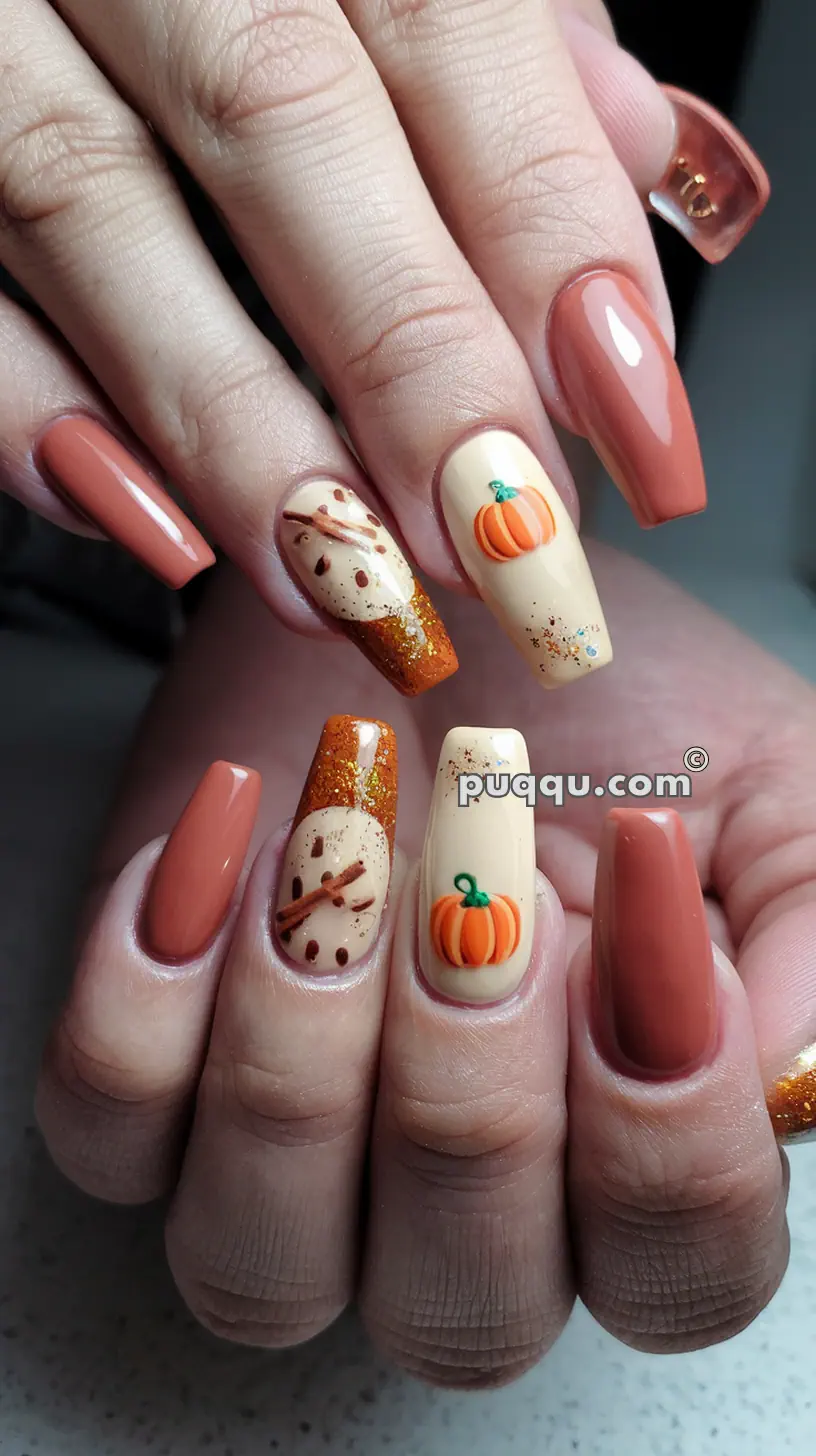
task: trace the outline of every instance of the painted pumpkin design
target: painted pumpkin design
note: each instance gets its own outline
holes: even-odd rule
[[[440,897],[433,905],[430,920],[430,931],[433,947],[438,957],[453,966],[473,968],[503,963],[511,956],[519,944],[521,925],[519,908],[509,896],[490,896],[479,889],[474,876],[464,873],[454,876],[454,884],[459,892]]]
[[[530,486],[512,487],[497,480],[489,483],[489,489],[495,493],[495,500],[481,507],[475,519],[474,528],[478,544],[483,553],[492,559],[504,562],[525,554],[550,541],[555,535],[555,522],[549,506],[540,492]]]

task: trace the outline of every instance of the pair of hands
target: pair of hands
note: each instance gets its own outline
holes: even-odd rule
[[[301,644],[277,625],[244,584],[225,575],[205,604],[147,722],[102,858],[94,899],[96,921],[46,1056],[38,1099],[40,1121],[56,1161],[79,1185],[104,1198],[136,1202],[169,1193],[168,1256],[183,1296],[201,1320],[224,1337],[279,1347],[309,1337],[357,1296],[373,1336],[396,1362],[432,1381],[469,1386],[507,1381],[542,1355],[561,1328],[577,1293],[611,1332],[642,1349],[680,1351],[729,1337],[762,1309],[784,1271],[786,1170],[764,1102],[767,1094],[780,1131],[797,1131],[794,1099],[773,1091],[799,1053],[816,1041],[816,807],[809,759],[816,714],[812,689],[650,570],[609,550],[591,553],[621,651],[616,671],[545,700],[474,601],[445,602],[464,670],[409,709],[348,646]],[[531,970],[518,991],[499,1005],[463,1008],[432,996],[417,971],[416,871],[398,857],[388,906],[370,956],[342,975],[316,976],[288,955],[272,933],[290,816],[325,716],[361,708],[395,727],[401,756],[398,842],[410,861],[421,851],[433,771],[445,732],[456,723],[510,722],[526,735],[533,771],[590,774],[679,772],[685,748],[701,743],[711,756],[684,808],[716,949],[716,1040],[687,1075],[632,1076],[607,1049],[591,1006],[588,941],[597,852],[608,803],[591,797],[536,816],[538,879]],[[169,967],[146,949],[144,905],[164,841],[136,847],[171,824],[209,761],[222,755],[261,769],[265,790],[252,848],[260,852],[219,933],[204,954]],[[656,978],[666,946],[653,940]]]

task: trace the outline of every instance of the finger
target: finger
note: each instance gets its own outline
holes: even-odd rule
[[[56,1023],[45,1056],[37,1094],[37,1116],[53,1159],[68,1177],[89,1193],[119,1203],[141,1203],[166,1192],[174,1180],[191,1101],[204,1056],[217,983],[229,941],[230,911],[254,824],[261,778],[252,770],[220,761],[209,768],[167,842],[149,845],[135,856],[112,887],[85,945],[67,1003]]]
[[[765,1307],[783,1276],[788,1254],[783,1170],[765,1110],[749,1007],[737,974],[720,951],[713,957],[693,855],[680,817],[672,811],[614,810],[605,822],[599,855],[591,965],[588,947],[578,954],[570,976],[569,1199],[581,1297],[601,1324],[618,1338],[644,1351],[674,1352],[712,1345],[740,1331]]]
[[[464,809],[457,805],[458,774],[527,771],[525,740],[513,730],[469,729],[450,731],[442,745],[420,877],[418,913],[415,877],[407,885],[395,944],[384,1029],[372,1158],[369,1224],[361,1294],[362,1315],[379,1346],[400,1366],[437,1385],[476,1388],[506,1383],[534,1364],[551,1345],[567,1320],[573,1297],[564,1210],[563,1173],[566,1031],[563,985],[564,927],[560,903],[544,880],[536,877],[533,814],[522,798],[482,796]]]
[[[51,8],[37,0],[13,6],[1,0],[0,25],[11,40],[0,83],[0,255],[106,389],[113,403],[280,617],[297,631],[322,633],[329,618],[348,628],[403,692],[418,692],[455,670],[456,660],[442,627],[391,536],[382,528],[375,544],[356,531],[344,569],[352,570],[347,592],[321,590],[311,572],[311,598],[328,617],[318,617],[282,566],[275,543],[281,498],[300,480],[320,480],[327,493],[346,491],[346,510],[372,510],[371,490],[323,412],[247,318],[197,234],[160,157],[151,133],[120,100]],[[51,480],[112,533],[127,515],[132,544],[137,527],[155,529],[158,500],[145,473],[119,442],[82,420],[59,418],[40,436],[39,454]],[[183,528],[162,499],[171,527]],[[119,54],[128,42],[120,31],[115,42]],[[351,558],[364,552],[368,568]],[[386,547],[381,563],[374,544]]]
[[[352,1296],[358,1256],[360,1186],[368,1134],[390,946],[390,910],[385,910],[391,866],[397,783],[395,738],[388,725],[345,717],[327,722],[288,839],[276,835],[259,857],[249,882],[222,982],[189,1145],[167,1228],[168,1258],[179,1288],[194,1314],[212,1332],[243,1343],[277,1347],[300,1343],[332,1322]],[[270,913],[270,880],[277,874],[277,910]]]
[[[644,210],[590,103],[569,52],[552,0],[514,0],[509,7],[460,5],[434,0],[419,9],[380,5],[377,0],[344,0],[344,6],[388,87],[421,168],[464,251],[523,348],[542,397],[561,422],[588,436],[643,526],[704,509],[705,485],[697,438],[686,393],[669,347],[672,331],[668,301]],[[457,550],[473,536],[470,519],[459,521],[459,491],[447,503],[445,471],[439,479],[443,508]]]
[[[660,86],[634,58],[617,46],[607,32],[567,7],[562,17],[567,40],[588,97],[616,153],[642,199],[689,242],[710,263],[718,263],[730,255],[758,220],[770,197],[770,182],[760,159],[737,129],[717,110],[701,99],[675,87]]]
[[[744,765],[724,810],[723,827],[713,863],[714,882],[723,903],[737,947],[737,965],[746,988],[754,1018],[761,1069],[774,1130],[784,1142],[809,1138],[816,1130],[816,810],[812,768],[812,745],[816,722],[812,691],[801,686],[793,697],[791,676],[782,668],[776,679],[770,674],[766,682],[768,731],[754,740],[752,760]]]
[[[441,580],[462,580],[437,508],[434,482],[444,460],[469,462],[463,521],[454,539],[463,567],[547,686],[569,681],[610,661],[611,651],[594,585],[559,489],[571,496],[566,469],[522,353],[435,210],[372,62],[332,0],[313,0],[283,21],[270,6],[201,4],[168,0],[161,13],[145,2],[113,10],[80,0],[63,0],[63,9],[97,55],[191,168],[226,218],[233,236],[278,313],[330,390],[362,460],[384,493],[420,563]],[[500,515],[511,517],[510,554],[527,556],[512,574],[474,544],[474,519],[479,508],[494,505],[490,485],[501,480],[513,491],[519,478],[536,486],[533,495]],[[316,561],[299,561],[297,534],[282,528],[281,538],[300,575],[314,583]],[[567,645],[562,654],[541,647],[551,617]],[[449,472],[442,470],[441,496],[457,494]]]

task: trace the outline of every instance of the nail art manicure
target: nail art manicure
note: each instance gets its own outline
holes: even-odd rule
[[[562,501],[534,454],[520,438],[504,430],[488,430],[470,437],[447,457],[440,476],[440,499],[445,521],[462,564],[480,595],[546,688],[562,686],[612,662],[612,649],[595,585],[575,527]]]
[[[187,961],[201,954],[211,943],[226,918],[244,864],[256,818],[261,788],[261,777],[255,770],[220,760],[208,768],[167,841],[150,882],[142,920],[142,938],[149,953],[159,960]]]
[[[419,902],[419,962],[426,981],[439,995],[456,1002],[475,1005],[503,1000],[519,987],[530,962],[535,920],[535,858],[534,813],[523,798],[511,793],[493,797],[487,790],[465,807],[459,807],[458,779],[463,773],[512,776],[530,772],[525,739],[516,730],[461,727],[448,732],[440,753],[422,859]]]
[[[600,1038],[612,1061],[635,1076],[665,1078],[691,1072],[703,1063],[716,1041],[717,1017],[713,956],[702,894],[692,851],[682,819],[675,812],[619,809],[610,812],[603,826],[595,886],[592,949]]]
[[[212,549],[164,489],[152,478],[115,437],[94,420],[84,416],[64,417],[51,424],[40,438],[37,449],[38,461],[57,491],[66,497],[78,510],[168,586],[178,589],[216,561]]]
[[[788,1144],[816,1139],[816,1043],[801,1052],[791,1066],[772,1086],[767,1095],[767,1106],[776,1137],[782,1142]]]
[[[317,973],[337,973],[363,959],[376,939],[387,896],[391,871],[397,802],[398,765],[395,732],[385,723],[348,716],[336,716],[327,720],[296,812],[279,885],[274,924],[278,938],[291,959]]]
[[[675,228],[709,263],[717,263],[729,256],[756,222],[770,198],[769,178],[760,160],[737,129],[713,107],[695,96],[668,85],[661,88],[673,107],[676,121],[676,147],[670,166],[657,187],[648,194],[652,210]]]
[[[706,486],[698,439],[691,409],[680,372],[656,320],[640,291],[630,279],[614,271],[599,271],[581,276],[565,286],[555,303],[550,320],[550,348],[560,384],[574,415],[641,526],[648,527],[705,510]]]
[[[311,480],[298,487],[289,498],[282,513],[281,543],[287,559],[318,606],[330,614],[376,667],[403,695],[416,696],[449,677],[459,667],[456,655],[439,616],[400,549],[377,515],[347,486],[331,480]]]

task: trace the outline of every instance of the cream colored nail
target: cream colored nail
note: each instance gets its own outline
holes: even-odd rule
[[[291,959],[319,973],[339,972],[365,957],[376,938],[387,897],[390,878],[397,799],[397,756],[394,730],[381,722],[337,715],[326,722],[294,820],[279,884],[274,929]]]
[[[416,695],[449,677],[459,664],[443,624],[399,547],[376,514],[349,487],[332,480],[311,480],[298,487],[287,500],[281,519],[281,543],[288,560],[316,604],[339,621],[346,633],[397,689],[406,695]]]
[[[448,733],[443,743],[436,775],[421,867],[419,910],[419,956],[422,973],[433,988],[447,999],[474,1004],[495,1002],[509,996],[520,983],[528,967],[533,939],[535,911],[535,857],[534,812],[525,799],[509,791],[513,776],[530,772],[525,739],[516,730],[461,727]],[[492,775],[484,793],[460,808],[460,775]]]
[[[576,530],[561,499],[536,457],[518,437],[504,430],[488,430],[471,437],[450,455],[441,473],[440,494],[443,513],[460,561],[479,593],[546,687],[559,687],[610,663],[612,648],[594,582]]]

